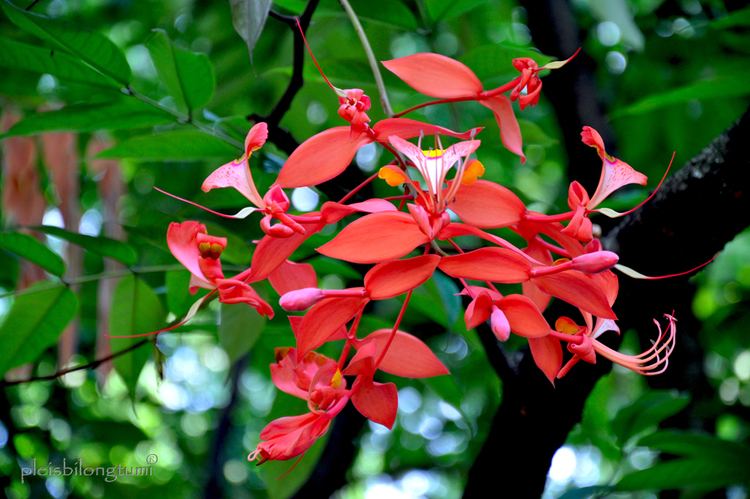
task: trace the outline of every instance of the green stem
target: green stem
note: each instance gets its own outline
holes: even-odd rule
[[[366,34],[356,14],[347,0],[339,0],[342,6],[350,20],[359,38],[365,52],[374,77],[377,88],[380,95],[381,104],[386,115],[391,118],[394,114],[390,104],[385,86],[379,66]]]

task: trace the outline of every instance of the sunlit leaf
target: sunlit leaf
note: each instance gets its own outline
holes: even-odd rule
[[[211,159],[222,158],[228,160],[238,156],[241,152],[220,139],[208,134],[192,130],[174,130],[161,133],[138,136],[123,140],[113,147],[98,154],[98,158],[130,158],[142,160],[167,161]]]
[[[0,234],[0,248],[16,255],[41,267],[52,274],[62,276],[65,272],[65,263],[61,257],[38,240],[30,235],[16,232],[5,232]]]
[[[46,349],[55,344],[64,329],[74,316],[77,309],[77,299],[73,292],[65,286],[46,288],[44,282],[31,287],[27,292],[18,296],[0,329],[0,378],[11,368],[36,360]]]
[[[213,95],[215,84],[215,79],[213,67],[208,57],[204,54],[189,51],[174,45],[163,30],[155,30],[151,37],[146,44],[160,79],[166,87],[168,92],[175,100],[181,110],[190,114],[193,110],[206,106]]]
[[[114,259],[126,265],[131,266],[136,264],[138,256],[136,250],[128,244],[120,241],[101,236],[91,236],[75,233],[53,226],[38,226],[33,229],[60,238],[77,245],[87,250],[105,257]]]
[[[51,131],[62,131],[91,132],[101,130],[117,130],[146,127],[174,122],[174,116],[134,99],[123,97],[112,101],[90,104],[74,104],[55,111],[42,112],[26,116],[0,137],[23,135],[31,135]]]
[[[107,76],[122,86],[127,86],[131,76],[131,70],[123,53],[113,42],[99,33],[86,31],[78,27],[66,25],[52,19],[25,11],[17,7],[7,0],[3,1],[2,8],[6,15],[16,26],[29,33],[78,58],[102,74]]]
[[[164,313],[160,300],[151,288],[140,279],[132,275],[128,275],[119,281],[112,296],[112,302],[109,323],[109,335],[114,336],[133,335],[152,332],[163,326]],[[132,398],[135,398],[135,390],[140,372],[152,353],[147,345],[113,359],[114,370],[123,378]],[[113,352],[117,352],[143,340],[143,338],[110,338],[110,345]]]
[[[750,477],[747,472],[748,468],[748,462],[738,462],[705,458],[690,458],[657,463],[648,469],[636,471],[624,476],[615,486],[616,490],[621,491],[678,489],[689,488],[703,490],[708,490],[734,484],[747,483]]]
[[[219,342],[230,358],[230,362],[234,362],[250,351],[264,329],[266,319],[251,307],[244,304],[221,304],[220,324],[218,330]]]
[[[665,419],[681,411],[690,401],[689,395],[667,390],[652,390],[645,393],[630,405],[620,410],[612,421],[612,431],[622,444],[649,427],[655,426]]]

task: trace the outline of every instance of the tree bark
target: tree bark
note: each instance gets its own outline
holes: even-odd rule
[[[637,212],[627,217],[604,238],[605,246],[619,253],[623,262],[645,273],[671,273],[690,268],[709,259],[739,232],[750,224],[750,157],[747,153],[746,138],[750,132],[750,112],[746,112],[737,123],[721,135],[668,181],[650,203]],[[543,491],[547,472],[554,452],[564,443],[569,432],[580,419],[584,403],[596,381],[610,370],[611,364],[603,361],[594,366],[580,364],[553,388],[535,366],[526,351],[515,376],[505,380],[503,398],[489,435],[469,474],[465,497],[481,497],[498,485],[498,474],[509,478],[502,482],[503,491],[510,497],[539,497]],[[642,330],[653,316],[673,310],[663,308],[669,303],[675,307],[689,307],[689,303],[675,303],[664,286],[685,287],[687,278],[677,278],[663,283],[622,278],[616,310],[623,326],[631,324]],[[678,329],[679,342],[692,343],[697,331]],[[643,296],[660,296],[661,300],[647,300]],[[611,345],[620,341],[615,336]]]

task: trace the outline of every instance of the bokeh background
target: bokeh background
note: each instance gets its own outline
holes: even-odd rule
[[[250,263],[251,242],[261,235],[256,223],[220,220],[154,191],[155,186],[226,212],[245,206],[234,192],[201,193],[199,184],[215,166],[240,154],[216,135],[242,142],[250,115],[267,116],[284,92],[292,74],[293,33],[288,25],[270,16],[252,53],[233,27],[230,2],[178,0],[40,0],[33,11],[106,36],[123,51],[132,70],[131,86],[163,110],[133,98],[78,69],[79,57],[53,57],[62,50],[12,18],[22,16],[5,2],[0,20],[0,105],[3,117],[3,199],[0,244],[0,350],[13,334],[45,339],[44,324],[75,316],[60,340],[46,341],[34,358],[2,360],[6,381],[53,374],[60,365],[80,365],[141,340],[106,340],[104,331],[150,330],[183,315],[193,301],[187,293],[188,274],[169,255],[164,236],[168,222],[199,218],[216,234],[230,238],[223,259],[228,268],[242,269]],[[476,332],[465,330],[456,285],[440,274],[417,290],[404,326],[427,341],[453,375],[429,380],[399,380],[399,416],[393,432],[346,412],[345,459],[318,462],[328,440],[322,439],[288,475],[289,463],[254,466],[245,459],[270,419],[304,410],[303,403],[275,390],[267,374],[274,347],[293,343],[284,314],[266,322],[248,309],[211,305],[186,326],[141,346],[114,366],[71,373],[57,380],[4,386],[0,392],[0,488],[7,497],[182,497],[287,498],[303,489],[311,498],[320,475],[340,467],[337,498],[460,497],[503,394]],[[647,174],[653,187],[676,150],[675,168],[685,164],[746,111],[750,92],[750,10],[740,2],[684,0],[559,0],[571,17],[552,16],[557,24],[530,23],[530,8],[549,9],[550,3],[462,0],[352,0],[377,57],[384,60],[421,51],[438,52],[464,61],[490,89],[514,77],[512,57],[530,56],[542,61],[567,57],[579,45],[583,52],[563,75],[547,78],[539,105],[519,113],[528,161],[523,167],[497,140],[497,126],[487,110],[471,103],[430,108],[413,116],[456,129],[485,126],[480,154],[489,178],[512,187],[533,210],[564,210],[568,182],[576,177],[593,186],[599,175],[596,155],[588,166],[575,161],[569,136],[579,133],[579,123],[561,121],[546,93],[557,80],[585,75],[575,102],[602,123],[613,153]],[[720,497],[747,498],[747,473],[716,479],[697,456],[720,470],[750,464],[750,349],[747,326],[750,315],[750,231],[733,239],[710,266],[692,278],[686,305],[698,320],[677,334],[691,336],[700,347],[693,365],[705,381],[705,390],[654,388],[636,374],[617,368],[600,379],[586,403],[581,420],[552,459],[544,496],[584,497],[593,493],[617,493],[605,488],[640,470],[655,470],[623,496],[655,497],[663,487],[693,498],[716,488]],[[351,24],[336,1],[321,0],[306,35],[328,77],[340,88],[362,87],[373,99],[372,120],[383,118],[371,72]],[[279,125],[298,141],[340,122],[333,94],[307,58],[303,85]],[[159,457],[151,477],[120,477],[110,484],[97,477],[27,477],[22,483],[21,466],[79,459],[88,466],[143,466],[151,453]],[[185,75],[200,97],[192,124],[181,118],[185,106],[158,73],[152,59],[156,42],[190,56],[196,73]],[[684,467],[658,468],[660,447],[642,439],[687,409],[690,416],[678,418],[700,448]],[[314,264],[325,287],[340,287],[359,278],[355,268],[313,254],[326,233],[310,239],[296,255]],[[254,176],[263,193],[288,153],[270,143],[253,160]],[[395,110],[425,100],[390,74],[383,75]],[[29,262],[40,249],[16,234],[41,225],[34,237],[65,262],[64,272],[44,253],[45,271]],[[363,320],[364,328],[386,327],[399,308],[397,299],[379,303]],[[370,174],[380,166],[381,151],[372,144],[357,153],[355,176]],[[290,193],[295,209],[308,212],[327,199],[324,194],[303,187]],[[624,349],[638,351],[638,337],[653,334],[651,323],[624,332]],[[609,204],[617,210],[645,198],[645,189],[629,189]],[[306,8],[302,0],[273,1],[273,11],[294,16]],[[695,220],[691,238],[702,239],[721,219]],[[569,46],[536,50],[560,35]],[[514,478],[496,470],[497,491]],[[78,303],[77,309],[56,275],[63,275]],[[94,55],[106,70],[116,71],[110,60]],[[525,345],[512,339],[506,347],[511,354]],[[515,452],[501,445],[492,450],[499,454]],[[270,300],[275,296],[270,287],[259,288]],[[679,478],[678,483],[659,482],[666,475]]]

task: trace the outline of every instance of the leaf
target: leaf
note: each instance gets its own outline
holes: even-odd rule
[[[104,257],[111,258],[129,266],[135,265],[138,259],[138,255],[135,249],[130,245],[121,241],[100,236],[96,237],[71,232],[57,227],[49,226],[35,226],[33,229],[78,245],[86,250]]]
[[[169,160],[195,160],[237,157],[241,152],[220,139],[205,133],[192,130],[180,129],[156,134],[142,135],[123,140],[113,147],[98,154],[97,158],[132,158],[142,160],[164,161]]]
[[[638,445],[647,447],[668,453],[688,457],[707,458],[738,462],[744,462],[747,469],[750,469],[750,446],[731,441],[724,440],[708,434],[673,430],[664,430],[646,436],[639,440]]]
[[[454,18],[486,3],[486,0],[426,0],[425,3],[430,19],[434,22],[445,21],[449,19]]]
[[[252,349],[264,328],[266,319],[251,307],[243,304],[221,304],[221,320],[218,331],[219,343],[227,353],[232,364]]]
[[[750,94],[750,88],[741,75],[733,76],[725,75],[709,80],[700,81],[660,93],[651,95],[630,105],[617,109],[611,113],[611,117],[616,118],[624,116],[641,114],[653,111],[669,105],[683,103],[693,100],[702,100],[706,99],[740,97]]]
[[[131,76],[131,70],[123,53],[112,41],[99,33],[85,31],[76,26],[67,26],[55,20],[25,11],[5,0],[2,5],[2,9],[10,20],[21,29],[77,57],[100,73],[107,76],[122,86],[127,86]]]
[[[163,30],[154,30],[154,34],[146,44],[160,79],[166,87],[168,92],[175,100],[179,108],[191,115],[193,110],[203,107],[208,103],[213,95],[215,87],[215,77],[213,67],[209,59],[205,54],[193,52],[177,47],[171,42]]]
[[[120,98],[113,101],[91,104],[76,104],[67,106],[60,110],[43,112],[29,115],[25,117],[4,134],[0,135],[0,138],[23,135],[32,135],[44,132],[53,131],[93,132],[100,130],[117,130],[146,127],[174,122],[174,117],[167,113],[132,98]]]
[[[422,313],[445,328],[450,328],[456,321],[460,312],[461,304],[460,297],[456,295],[459,291],[454,281],[440,272],[435,272],[432,279],[414,290],[410,306]]]
[[[171,271],[166,273],[166,294],[168,309],[173,314],[178,317],[183,317],[195,301],[195,297],[189,293],[190,272],[186,270]]]
[[[416,30],[418,27],[418,23],[411,10],[400,0],[381,0],[377,2],[373,2],[368,0],[351,0],[351,5],[360,20],[379,23],[388,26],[402,28],[409,30]],[[316,12],[316,17],[326,15],[345,16],[345,14],[338,5],[332,5],[328,8],[319,8]]]
[[[262,32],[272,5],[272,0],[229,0],[232,14],[232,22],[235,30],[246,43],[251,62],[252,62],[254,48]]]
[[[73,318],[77,309],[77,299],[73,292],[65,286],[44,289],[45,283],[37,283],[17,297],[0,329],[0,380],[9,369],[35,360],[49,347],[55,344],[66,326]]]
[[[0,38],[0,66],[8,69],[29,71],[40,74],[50,74],[63,81],[78,83],[100,87],[114,88],[117,86],[108,78],[95,71],[78,60],[63,52],[42,48],[11,40]],[[35,85],[37,82],[28,82]]]
[[[54,275],[61,276],[65,273],[66,266],[64,261],[58,254],[51,250],[38,240],[30,235],[16,232],[5,232],[0,234],[0,248],[1,248],[37,265]]]
[[[615,489],[612,485],[596,485],[568,490],[564,494],[560,495],[558,499],[590,499],[600,497],[606,497],[612,493]]]
[[[657,463],[650,468],[633,472],[623,477],[616,485],[616,490],[621,491],[679,489],[690,488],[708,490],[734,484],[747,483],[750,476],[747,472],[748,462],[741,463],[703,458],[690,458]]]
[[[109,335],[113,336],[122,335],[132,335],[152,332],[158,330],[163,325],[164,313],[160,300],[151,288],[144,282],[133,275],[128,275],[119,281],[112,296],[112,303],[109,321]],[[123,379],[133,400],[135,397],[135,391],[140,373],[151,354],[150,349],[141,347],[126,354],[116,357],[113,361],[114,369]],[[110,338],[110,345],[113,352],[117,352],[143,340],[143,338]]]
[[[690,401],[689,395],[669,390],[652,390],[647,392],[632,404],[619,412],[612,421],[612,431],[622,445],[632,437],[646,429],[681,411]]]
[[[709,27],[716,29],[724,29],[734,27],[750,26],[750,7],[746,7],[746,8],[734,11],[725,16],[721,17],[710,22]]]

